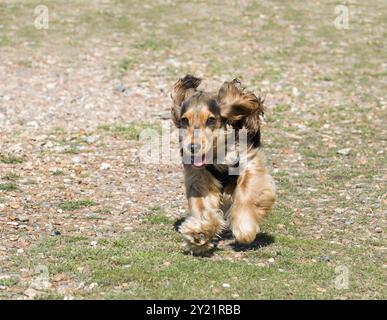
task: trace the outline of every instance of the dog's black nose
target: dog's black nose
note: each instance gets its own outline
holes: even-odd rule
[[[191,152],[192,153],[196,153],[200,150],[201,146],[202,145],[194,143],[192,144],[188,144],[188,148]]]

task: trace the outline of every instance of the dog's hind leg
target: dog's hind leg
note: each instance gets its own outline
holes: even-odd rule
[[[238,179],[237,186],[234,192],[234,200],[229,212],[229,216],[232,232],[237,242],[246,244],[251,243],[255,239],[258,232],[260,232],[260,223],[274,204],[275,198],[275,188],[271,176],[266,173],[263,161],[259,152],[255,157],[248,163]]]

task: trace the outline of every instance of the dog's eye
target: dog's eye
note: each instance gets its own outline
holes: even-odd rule
[[[187,127],[189,124],[189,120],[186,118],[181,118],[180,123],[182,127]]]
[[[212,126],[216,124],[216,118],[214,117],[209,117],[207,120],[207,126]]]

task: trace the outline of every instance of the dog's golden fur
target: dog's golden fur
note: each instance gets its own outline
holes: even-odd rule
[[[198,90],[201,79],[188,75],[175,83],[171,96],[173,101],[172,112],[172,119],[175,125],[181,129],[180,142],[182,155],[187,154],[192,158],[192,163],[184,164],[185,184],[189,208],[191,214],[182,224],[179,229],[190,251],[197,254],[203,254],[212,248],[212,241],[214,237],[219,236],[224,229],[229,226],[237,242],[247,244],[253,242],[260,229],[259,225],[274,203],[275,199],[275,190],[273,181],[265,168],[263,153],[260,148],[260,120],[264,113],[263,100],[251,92],[242,90],[239,80],[224,83],[217,93],[209,93]],[[247,151],[244,155],[240,154],[239,161],[245,164],[238,176],[229,175],[228,169],[233,165],[225,163],[218,163],[216,147],[227,139],[227,130],[230,126],[238,133],[244,131],[247,136]],[[206,159],[213,156],[213,163],[207,164]],[[193,159],[193,154],[200,158]]]

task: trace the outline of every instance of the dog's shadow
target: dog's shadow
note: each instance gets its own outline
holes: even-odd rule
[[[265,247],[270,245],[274,243],[275,241],[275,237],[267,233],[259,233],[253,242],[249,244],[242,244],[235,242],[231,243],[230,245],[233,249],[233,250],[238,252],[245,251],[249,251]]]
[[[270,245],[275,242],[275,237],[267,233],[259,233],[253,242],[247,245],[238,243],[234,241],[229,245],[234,251],[239,252],[249,251],[265,247]],[[232,240],[233,236],[231,230],[225,230],[220,236],[220,237],[213,240],[214,246],[213,251],[212,249],[209,253],[211,256],[217,249],[219,241],[224,240]],[[180,218],[174,222],[174,227],[175,231],[179,233],[179,228],[186,218]]]

